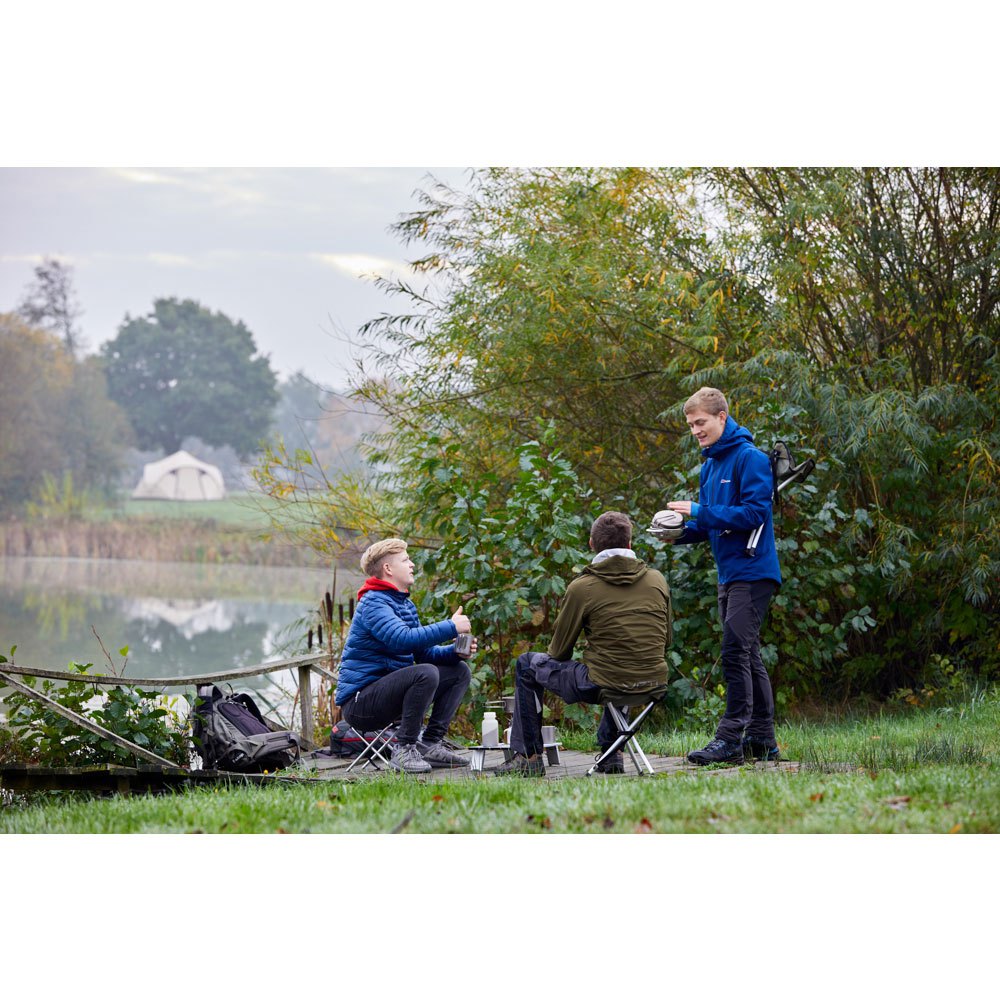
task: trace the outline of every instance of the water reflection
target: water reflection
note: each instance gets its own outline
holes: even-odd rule
[[[62,669],[72,660],[108,666],[93,628],[113,656],[121,646],[129,646],[128,675],[162,677],[209,672],[253,664],[304,650],[305,615],[333,585],[332,573],[315,569],[153,563],[72,559],[0,559],[0,652],[17,645],[16,661],[24,665]],[[359,574],[338,571],[335,598],[352,592],[359,582]]]

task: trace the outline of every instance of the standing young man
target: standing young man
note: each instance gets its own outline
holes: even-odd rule
[[[406,773],[421,773],[436,768],[469,767],[469,760],[450,751],[442,741],[471,680],[471,672],[451,641],[472,628],[461,607],[449,618],[423,627],[408,593],[416,573],[404,540],[393,538],[374,543],[362,554],[361,567],[368,577],[358,593],[358,603],[342,653],[335,699],[349,725],[359,731],[378,729],[399,720],[390,766]],[[422,737],[419,730],[426,711],[434,705]],[[475,653],[477,644],[474,637],[469,655]]]
[[[722,664],[726,687],[726,710],[713,739],[703,749],[690,752],[687,759],[694,764],[743,763],[746,754],[760,760],[777,760],[779,755],[774,733],[774,702],[770,681],[760,655],[760,633],[772,595],[781,583],[772,522],[772,473],[768,456],[753,445],[753,436],[730,416],[727,400],[720,390],[704,386],[689,398],[683,407],[687,424],[699,444],[704,461],[700,471],[699,501],[673,501],[666,506],[688,517],[684,532],[673,544],[689,544],[709,540],[718,570],[718,608],[723,627]],[[754,556],[745,551],[750,533],[764,525]]]

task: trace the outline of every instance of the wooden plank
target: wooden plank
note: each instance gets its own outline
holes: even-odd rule
[[[310,665],[310,669],[315,672],[326,678],[335,684],[338,682],[338,676],[331,671],[314,663]]]
[[[83,674],[52,670],[47,668],[27,667],[12,663],[3,663],[0,667],[6,673],[69,681],[74,680],[108,686],[163,688],[168,687],[195,686],[262,675],[284,669],[300,667],[307,664],[336,682],[336,676],[318,665],[320,661],[331,659],[329,653],[324,652],[280,660],[248,667],[201,675],[194,675],[171,678],[130,678],[99,674]]]
[[[163,791],[207,784],[312,784],[329,780],[320,777],[304,775],[286,776],[208,771],[189,771],[176,767],[170,769],[143,765],[137,768],[130,768],[117,765],[98,765],[52,768],[41,765],[14,764],[0,766],[0,787],[14,791],[67,790],[116,793],[125,784],[128,791]]]
[[[96,723],[59,704],[47,696],[16,680],[5,672],[0,670],[0,679],[21,693],[44,705],[51,710],[83,728],[95,733],[136,755],[152,763],[171,768],[177,768],[179,764],[168,760],[108,730]]]

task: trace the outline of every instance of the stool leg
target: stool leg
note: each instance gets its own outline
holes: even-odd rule
[[[636,771],[640,774],[644,773],[637,759],[633,748],[635,741],[631,738],[627,738],[624,744],[624,748],[628,754]]]
[[[649,774],[655,774],[654,770],[650,764],[637,740],[633,737],[628,743],[634,748],[635,755],[630,751],[634,764],[636,754],[640,758],[645,766],[646,770]],[[642,769],[637,765],[637,769],[642,773]]]
[[[610,747],[602,753],[586,773],[587,777],[593,775],[598,765],[617,750],[624,747],[639,775],[656,773],[636,740],[636,733],[644,720],[657,702],[651,700],[631,723],[626,720],[622,712],[612,703],[606,703],[605,706],[618,731],[616,739]]]
[[[383,755],[383,751],[389,746],[390,740],[384,738],[384,734],[394,724],[390,723],[381,730],[370,740],[366,740],[363,733],[359,734],[365,743],[364,748],[350,765],[345,769],[345,773],[350,772],[356,765],[361,764],[360,770],[365,770],[370,764],[376,771],[380,770],[379,765],[374,761],[379,760],[388,767],[390,761]]]

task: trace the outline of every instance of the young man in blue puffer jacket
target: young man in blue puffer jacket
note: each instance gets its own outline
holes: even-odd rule
[[[743,763],[746,754],[760,760],[778,760],[774,726],[774,702],[770,681],[760,655],[760,633],[772,595],[781,583],[772,519],[773,480],[769,457],[753,444],[753,436],[729,415],[729,406],[721,390],[704,386],[683,404],[687,424],[700,445],[704,462],[700,471],[699,501],[673,501],[666,506],[688,517],[683,534],[673,544],[689,544],[709,540],[718,570],[718,606],[723,629],[722,664],[726,687],[726,710],[714,737],[705,748],[687,754],[692,764]],[[754,555],[747,555],[749,535],[762,524],[763,529]]]
[[[373,543],[362,555],[361,566],[368,577],[358,593],[358,602],[341,658],[335,700],[347,722],[357,731],[376,730],[400,720],[389,764],[395,769],[407,773],[429,772],[432,767],[468,767],[468,759],[452,752],[441,742],[470,683],[471,673],[463,657],[456,652],[453,640],[462,633],[471,633],[471,623],[460,607],[450,618],[423,627],[408,592],[414,581],[414,565],[407,553],[407,542],[394,538]],[[420,728],[424,716],[433,703],[430,717],[421,737]],[[477,652],[474,638],[467,657]]]

